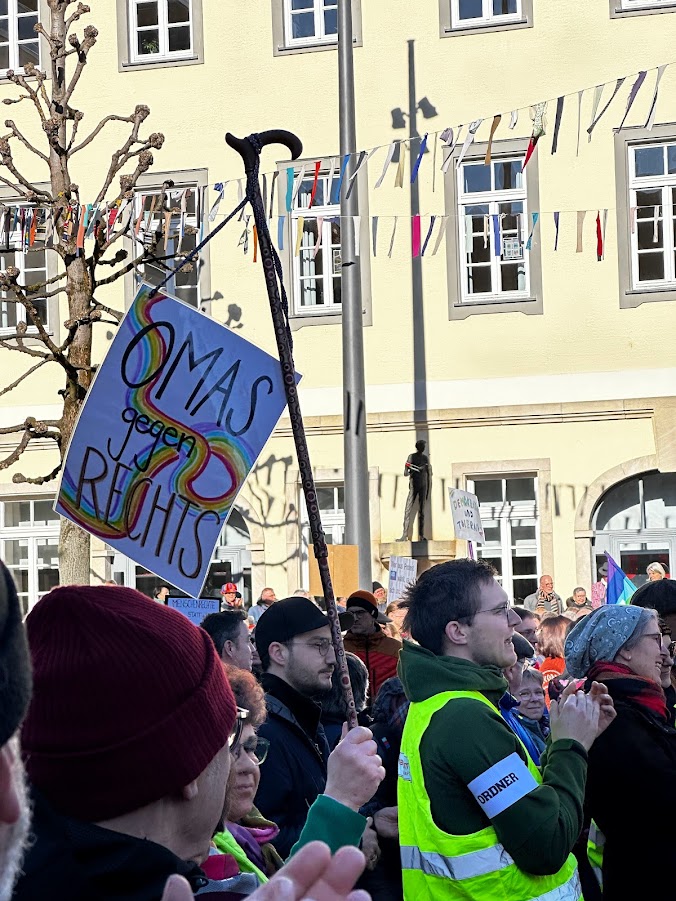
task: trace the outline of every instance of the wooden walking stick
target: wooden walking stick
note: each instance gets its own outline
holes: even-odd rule
[[[261,151],[264,146],[277,143],[285,145],[291,153],[292,159],[297,159],[302,151],[302,143],[294,134],[283,130],[271,130],[242,139],[226,133],[226,142],[242,156],[246,174],[246,197],[252,206],[258,239],[261,263],[263,267],[287,401],[314,549],[331,627],[333,644],[341,678],[341,683],[348,709],[348,721],[350,729],[357,725],[357,717],[328,562],[328,552],[320,515],[308,447],[300,408],[292,350],[292,341],[288,318],[288,304],[282,280],[281,264],[270,237],[266,212],[264,208],[258,178]]]

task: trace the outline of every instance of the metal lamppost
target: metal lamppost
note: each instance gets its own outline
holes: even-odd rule
[[[355,241],[360,238],[355,233],[355,216],[359,215],[358,185],[354,183],[348,197],[346,188],[342,193],[340,205],[341,219],[341,295],[342,317],[344,443],[344,489],[346,524],[345,543],[358,546],[359,561],[359,587],[370,590],[372,578],[369,503],[369,480],[367,446],[361,280],[359,258],[354,255]],[[356,146],[352,13],[350,0],[338,0],[339,113],[341,158],[351,153],[350,164],[345,172],[344,186],[354,170]]]

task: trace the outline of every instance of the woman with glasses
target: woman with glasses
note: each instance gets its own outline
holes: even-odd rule
[[[667,897],[673,890],[672,864],[676,864],[676,846],[673,839],[673,812],[676,801],[676,729],[669,725],[667,707],[661,681],[663,659],[662,634],[655,610],[631,606],[605,605],[576,623],[565,642],[566,667],[573,678],[586,680],[586,687],[594,680],[604,684],[614,701],[616,717],[590,748],[585,805],[591,818],[588,851],[589,859],[602,886],[603,901],[624,901],[628,896],[627,874],[634,869],[640,872],[641,898]]]
[[[523,670],[521,683],[514,696],[518,701],[520,706],[513,712],[521,726],[527,731],[535,750],[537,758],[533,761],[539,765],[540,757],[546,748],[546,739],[549,733],[549,717],[545,703],[545,693],[542,673],[532,667],[527,667]]]
[[[257,886],[266,882],[285,863],[272,844],[279,833],[277,825],[263,817],[253,804],[260,779],[260,766],[265,762],[269,748],[268,740],[256,734],[267,715],[263,690],[250,672],[223,664],[237,704],[237,719],[229,742],[231,762],[222,827],[214,836],[212,854],[201,866],[210,879],[229,879],[240,876],[242,894],[249,894]],[[314,839],[325,842],[333,852],[346,845],[359,846],[367,821],[357,810],[372,797],[385,774],[368,730],[352,731],[329,757],[326,789],[310,807],[301,837],[292,850],[292,854]],[[366,734],[354,737],[357,731]]]
[[[233,736],[231,747],[231,765],[226,794],[226,807],[224,813],[224,830],[214,836],[213,845],[221,854],[208,860],[205,866],[226,866],[242,873],[253,873],[261,883],[268,880],[284,863],[272,844],[279,831],[276,825],[262,816],[253,805],[260,778],[260,766],[267,756],[269,742],[255,733],[258,728],[266,719],[266,711],[263,691],[252,674],[245,670],[225,665],[226,672],[238,707],[238,730]]]

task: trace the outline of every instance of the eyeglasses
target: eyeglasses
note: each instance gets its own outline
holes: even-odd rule
[[[674,656],[676,652],[676,641],[671,641],[668,646],[667,650],[670,657],[674,658]]]
[[[237,707],[236,719],[229,737],[228,738],[228,747],[233,754],[240,741],[245,722],[249,715],[249,710],[244,708]]]
[[[539,700],[543,700],[545,696],[545,693],[543,689],[535,689],[531,690],[525,690],[517,692],[517,698],[521,700],[527,700],[532,699]]]
[[[484,613],[493,614],[497,616],[505,615],[507,618],[510,607],[509,603],[504,603],[500,605],[486,610],[480,610],[476,613]]]
[[[246,753],[254,764],[260,766],[265,760],[269,751],[270,743],[267,739],[256,736],[252,736],[243,744],[238,744],[232,754],[233,760],[239,760],[241,756],[242,752]]]
[[[316,651],[321,657],[326,657],[332,645],[332,640],[328,638],[322,638],[320,639],[316,639],[308,642],[298,641],[298,643]],[[296,642],[296,639],[292,640]]]

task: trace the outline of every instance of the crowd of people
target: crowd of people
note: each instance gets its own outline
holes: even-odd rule
[[[340,621],[359,725],[351,728],[328,616],[304,590],[280,601],[269,587],[248,612],[228,582],[222,610],[195,626],[183,614],[128,588],[113,585],[57,587],[40,600],[22,624],[15,586],[4,566],[0,572],[0,901],[188,901],[193,898],[301,901],[456,899],[611,901],[625,897],[628,877],[638,877],[641,893],[651,897],[670,888],[672,778],[676,770],[676,677],[672,631],[676,626],[676,583],[667,578],[648,579],[626,606],[590,603],[583,588],[570,595],[575,615],[567,615],[548,575],[521,607],[513,605],[487,562],[461,559],[432,566],[400,598],[390,600],[379,582],[342,599]]]

